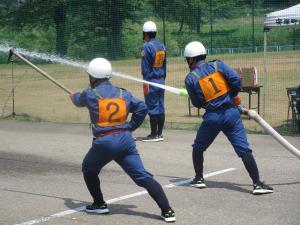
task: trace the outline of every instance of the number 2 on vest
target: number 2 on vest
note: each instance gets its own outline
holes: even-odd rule
[[[126,104],[124,99],[122,98],[115,98],[111,99],[98,99],[99,109],[99,120],[98,125],[101,126],[117,126],[125,123],[126,121],[127,114],[126,109]]]
[[[115,110],[111,112],[111,113],[108,118],[108,120],[110,123],[119,122],[120,122],[120,119],[119,118],[115,119],[112,117],[114,116],[119,112],[119,108],[120,108],[118,104],[115,102],[111,102],[107,104],[106,109],[109,112],[111,109],[111,107],[115,107]]]

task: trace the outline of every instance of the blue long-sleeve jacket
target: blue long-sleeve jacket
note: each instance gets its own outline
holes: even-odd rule
[[[166,55],[165,57],[161,67],[154,67],[155,57],[157,51],[167,51],[162,43],[155,39],[152,39],[148,42],[144,43],[141,49],[141,67],[143,78],[144,80],[153,82],[163,84],[165,83],[166,73]]]
[[[108,98],[118,98],[120,95],[120,88],[114,86],[108,81],[104,81],[96,84],[94,89],[89,88],[85,89],[82,93],[75,93],[72,97],[72,101],[75,106],[80,107],[87,107],[89,111],[91,122],[93,124],[92,129],[94,137],[98,134],[104,133],[110,130],[119,129],[126,129],[132,131],[138,128],[142,123],[148,112],[146,104],[142,101],[134,97],[131,93],[126,90],[122,89],[122,95],[125,101],[126,105],[126,109],[127,115],[132,112],[131,120],[120,125],[116,126],[98,126],[97,124],[99,121],[99,106],[98,101],[99,97],[96,95],[100,95],[103,99]]]
[[[200,76],[200,79],[205,77],[215,72],[216,70],[215,66],[215,62],[205,62],[204,60],[198,62],[195,69],[189,73],[187,75],[185,79],[185,85],[192,103],[195,107],[199,108],[203,108],[207,111],[212,111],[216,109],[225,104],[231,104],[234,97],[238,94],[241,89],[241,80],[239,76],[236,71],[231,68],[222,61],[216,61],[217,69],[221,74],[224,78],[230,88],[229,92],[223,95],[209,101],[206,101],[202,89],[201,89],[198,81],[199,79],[193,72],[193,71]]]

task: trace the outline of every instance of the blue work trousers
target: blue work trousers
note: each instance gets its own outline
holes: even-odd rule
[[[148,108],[148,114],[151,115],[158,115],[163,114],[165,113],[164,104],[164,90],[159,88],[157,88],[153,91],[150,86],[150,92],[146,95],[144,95],[145,99],[145,102]]]
[[[144,181],[149,178],[153,178],[153,175],[145,170],[142,161],[138,152],[136,146],[134,139],[129,131],[126,131],[121,133],[108,135],[106,136],[97,138],[93,141],[92,146],[86,155],[83,161],[82,166],[82,173],[95,173],[99,174],[102,168],[107,164],[113,160],[119,164],[123,169],[132,179],[137,185],[142,186]]]
[[[249,146],[247,139],[246,134],[241,118],[239,110],[233,106],[226,109],[222,108],[218,109],[214,111],[206,112],[203,117],[203,121],[197,133],[197,135],[193,145],[193,149],[200,151],[205,151],[210,145],[214,140],[221,130],[225,134],[232,145],[237,155],[241,157],[248,152],[252,152]]]

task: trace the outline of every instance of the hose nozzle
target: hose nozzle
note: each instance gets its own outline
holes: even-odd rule
[[[14,53],[12,49],[10,49],[9,51],[8,60],[7,58],[7,63],[10,63],[11,62],[11,58]]]

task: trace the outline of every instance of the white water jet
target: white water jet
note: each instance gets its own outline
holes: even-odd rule
[[[34,59],[38,59],[46,61],[49,61],[53,63],[57,63],[70,66],[82,68],[86,70],[88,65],[86,63],[78,61],[72,60],[74,59],[63,58],[59,56],[51,54],[42,53],[34,51],[29,51],[25,49],[19,48],[13,48],[7,45],[0,45],[0,51],[7,53],[12,49],[13,49],[13,51],[24,56],[26,56]],[[188,96],[186,90],[184,89],[180,89],[173,87],[156,83],[147,81],[137,78],[133,77],[129,75],[118,72],[113,71],[111,75],[119,77],[126,79],[133,80],[139,82],[144,83],[161,88],[168,91],[178,95],[184,96]]]

